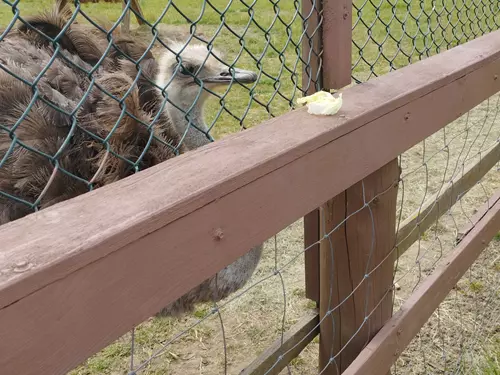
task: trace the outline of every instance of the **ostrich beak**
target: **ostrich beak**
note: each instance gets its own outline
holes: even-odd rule
[[[257,81],[257,74],[251,71],[234,68],[234,80],[240,83],[253,83]],[[232,73],[228,70],[220,72],[217,76],[208,77],[202,81],[206,83],[224,84],[228,84],[233,81],[233,77]]]

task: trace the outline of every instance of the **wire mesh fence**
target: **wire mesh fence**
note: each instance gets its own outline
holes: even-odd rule
[[[337,267],[339,249],[335,237],[344,233],[350,225],[359,225],[360,216],[371,218],[371,244],[365,250],[373,261],[368,261],[352,291],[329,301],[328,312],[311,331],[331,318],[335,327],[335,314],[349,304],[361,300],[363,316],[353,334],[338,347],[332,349],[330,366],[338,366],[336,372],[340,373],[339,360],[355,341],[369,342],[366,328],[375,323],[378,303],[389,297],[393,299],[395,312],[455,247],[465,226],[474,223],[472,218],[478,207],[488,202],[500,186],[498,168],[491,158],[492,152],[498,155],[500,131],[500,95],[496,95],[400,156],[399,164],[402,170],[400,179],[395,181],[398,187],[397,208],[397,242],[390,252],[396,257],[394,278],[370,309],[367,301],[371,301],[375,272],[394,260],[390,255],[375,262],[372,255],[375,243],[380,240],[375,229],[380,223],[373,219],[378,202],[394,190],[394,184],[389,184],[377,194],[369,196],[362,181],[358,196],[351,198],[360,204],[352,208],[350,213],[322,237],[320,242],[332,250],[332,267]],[[238,373],[277,338],[283,341],[285,331],[316,304],[304,297],[303,255],[313,247],[303,248],[301,221],[293,224],[267,243],[258,269],[245,287],[223,301],[199,305],[192,315],[176,319],[154,318],[145,323],[76,370],[76,374],[119,373],[141,374],[172,373]],[[498,371],[498,321],[500,276],[499,271],[500,243],[497,237],[460,281],[392,368],[393,374],[481,374]],[[299,342],[284,352],[264,373],[274,373],[275,368],[283,368],[283,374],[327,373],[327,367],[318,368],[318,338],[289,364],[284,363],[286,356]],[[486,171],[495,166],[478,181],[463,189],[470,168]],[[450,205],[442,216],[429,215],[428,207]],[[457,196],[450,202],[441,199],[445,190],[455,188]],[[417,241],[409,247],[404,246],[405,238],[417,232]],[[321,219],[326,222],[325,212],[321,210]],[[419,220],[412,224],[411,219],[417,216]]]
[[[402,217],[408,217],[409,211],[418,207],[419,220],[412,230],[418,232],[418,239],[397,261],[395,279],[396,289],[394,302],[395,310],[425,278],[433,272],[440,260],[452,251],[459,241],[464,227],[474,224],[471,219],[479,206],[488,203],[499,187],[498,165],[484,159],[486,155],[497,152],[499,145],[499,95],[495,95],[434,135],[401,156],[403,171],[401,182]],[[472,374],[487,373],[498,365],[498,323],[497,319],[499,280],[498,266],[499,246],[498,241],[494,240],[436,311],[393,368],[394,373],[409,374],[437,373]],[[423,230],[420,223],[425,223],[428,212],[425,208],[447,204],[438,198],[447,190],[455,190],[454,205],[447,209],[441,217],[434,218],[425,225],[429,229]],[[479,181],[463,185],[470,164],[480,170],[482,163],[490,171]],[[482,336],[478,341],[477,330],[480,326]]]
[[[37,180],[29,179],[17,187],[4,181],[1,188],[1,198],[11,211],[5,222],[121,178],[227,134],[243,129],[294,108],[295,99],[312,88],[320,89],[321,50],[315,40],[320,33],[322,20],[321,2],[313,0],[305,13],[299,1],[230,2],[173,2],[148,4],[143,13],[138,13],[129,1],[123,10],[118,4],[71,2],[57,20],[57,31],[32,27],[25,18],[53,2],[5,1],[1,3],[2,74],[4,83],[24,98],[4,98],[5,107],[21,103],[15,115],[2,120],[2,171],[11,170],[23,152],[22,163],[32,165],[31,173],[42,175]],[[356,1],[353,5],[353,80],[360,82],[451,47],[498,28],[500,10],[497,2],[407,2],[403,3]],[[52,134],[22,134],[28,130],[20,123],[31,121],[37,115],[49,121],[55,116],[64,126]],[[120,25],[127,11],[134,12],[133,22],[142,21],[140,27],[133,27],[129,36],[120,35]],[[89,108],[84,105],[91,100],[96,100],[113,113],[106,112],[99,106]],[[74,147],[76,137],[87,145],[83,151]],[[61,138],[49,145],[39,145],[49,137]],[[77,165],[75,158],[91,159],[92,163]],[[28,40],[35,40],[45,46],[39,51]],[[145,95],[155,90],[161,90],[161,95]],[[151,64],[152,55],[158,57],[158,64]],[[92,47],[74,49],[83,43]],[[31,143],[22,140],[27,137],[35,138]],[[124,72],[128,77],[117,76]]]
[[[42,23],[57,16],[47,16],[35,27],[27,15],[37,12],[41,2],[1,0],[0,7],[0,169],[0,224],[107,184],[233,132],[238,131],[294,108],[296,98],[314,87],[320,90],[321,49],[314,43],[320,32],[322,14],[320,1],[310,1],[310,11],[304,12],[300,1],[191,1],[143,2],[142,15],[133,10],[131,1],[125,5],[144,25],[134,25],[126,36],[119,29],[125,13],[120,4],[71,2],[58,19],[56,31]],[[305,298],[303,256],[310,248],[303,248],[302,222],[294,223],[266,244],[258,269],[244,288],[221,301],[198,305],[193,313],[177,318],[154,317],[74,370],[73,374],[95,374],[236,373],[276,339],[284,340],[285,331],[316,304]],[[500,146],[499,97],[495,96],[399,157],[402,174],[398,183],[398,229],[416,214],[423,219],[406,228],[405,237],[416,236],[417,241],[397,258],[393,285],[387,288],[383,298],[393,296],[395,312],[455,245],[457,236],[474,212],[500,185],[496,168],[455,198],[455,205],[425,229],[423,223],[429,209],[439,204],[440,193],[455,186],[471,165],[482,163],[485,156]],[[496,1],[383,1],[355,1],[353,5],[353,80],[359,83],[499,28],[500,7]],[[500,243],[494,240],[392,368],[394,374],[455,373],[479,374],[498,367],[499,265]],[[391,191],[391,183],[380,194],[369,196],[361,189],[358,206],[319,241],[329,244],[335,261],[334,236],[361,215],[372,215],[373,204]],[[318,347],[317,338],[286,367],[281,356],[266,373],[284,367],[284,373],[326,373],[327,367],[317,369]],[[389,258],[367,264],[356,291],[330,304],[322,323],[355,298],[368,299],[373,275]],[[376,310],[364,309],[365,322],[340,348],[332,348],[330,366],[335,367],[352,341],[368,341],[365,330]],[[401,250],[400,246],[391,250],[394,257]]]
[[[356,0],[353,5],[353,78],[357,83],[381,75],[471,40],[487,33],[498,29],[500,25],[500,12],[499,3],[494,0],[477,1],[461,0],[437,0],[427,1],[405,0],[401,1],[383,0],[378,1]]]
[[[52,13],[30,22],[29,14],[36,13],[41,4],[27,1],[2,1],[1,65],[2,85],[13,89],[18,96],[3,98],[3,112],[15,105],[16,113],[2,119],[1,137],[2,151],[1,170],[10,175],[30,164],[30,174],[40,176],[17,185],[2,178],[1,200],[8,208],[2,222],[10,221],[31,212],[119,179],[193,148],[211,142],[213,134],[216,138],[279,114],[293,106],[294,98],[301,93],[301,66],[319,52],[314,51],[303,61],[300,52],[301,44],[309,41],[313,36],[302,31],[302,24],[311,15],[302,16],[299,2],[288,2],[281,7],[270,2],[242,4],[235,10],[230,6],[216,6],[209,2],[186,2],[148,5],[144,16],[136,15],[145,23],[139,28],[133,28],[130,35],[120,34],[120,24],[131,3],[123,10],[116,4],[82,4],[78,1],[66,7],[56,16]],[[34,121],[37,116],[48,122],[55,118],[61,123],[56,132],[46,125],[41,134],[22,124]],[[81,166],[75,161],[83,159],[90,161]],[[75,147],[76,139],[86,147]],[[313,84],[315,77],[311,77],[306,87]],[[58,138],[47,145],[46,139]]]

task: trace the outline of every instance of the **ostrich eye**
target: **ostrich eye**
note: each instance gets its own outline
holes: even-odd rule
[[[197,70],[197,69],[195,66],[191,65],[181,65],[180,70],[180,74],[187,76],[193,75],[194,76]]]

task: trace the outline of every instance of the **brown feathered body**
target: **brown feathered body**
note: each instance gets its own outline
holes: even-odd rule
[[[182,153],[185,149],[179,145],[179,136],[164,113],[159,113],[153,126],[149,126],[160,110],[161,94],[151,83],[157,72],[157,63],[150,53],[141,62],[142,73],[136,85],[132,84],[138,73],[135,63],[123,58],[122,51],[135,60],[145,53],[146,45],[124,38],[115,37],[115,44],[119,49],[113,48],[102,60],[107,44],[105,34],[100,38],[82,30],[80,24],[72,24],[61,39],[58,54],[47,39],[24,25],[10,32],[0,43],[0,105],[0,192],[0,225],[16,219],[34,211],[27,202],[41,209],[122,178],[175,156],[175,150]],[[62,13],[56,11],[28,20],[30,24],[51,37],[56,37],[69,18]],[[14,197],[26,203],[10,199]],[[97,69],[90,73],[97,63]]]

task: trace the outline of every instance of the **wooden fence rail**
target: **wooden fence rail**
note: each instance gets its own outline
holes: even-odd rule
[[[438,267],[430,276],[426,278],[415,292],[407,300],[396,314],[386,324],[346,370],[343,375],[362,375],[366,374],[383,375],[387,373],[394,362],[419,331],[424,324],[464,274],[470,267],[500,228],[500,195],[496,194],[493,199],[480,209],[481,215],[479,220],[475,222],[475,226],[462,240],[456,249],[439,263]]]
[[[260,126],[178,157],[126,179],[0,227],[2,246],[0,262],[0,367],[5,374],[63,374],[230,263],[283,228],[379,169],[402,153],[500,90],[500,32],[495,32],[424,61],[344,91],[344,106],[339,115],[332,117],[315,117],[300,109],[266,122]],[[224,233],[222,240],[213,234],[215,229]]]

